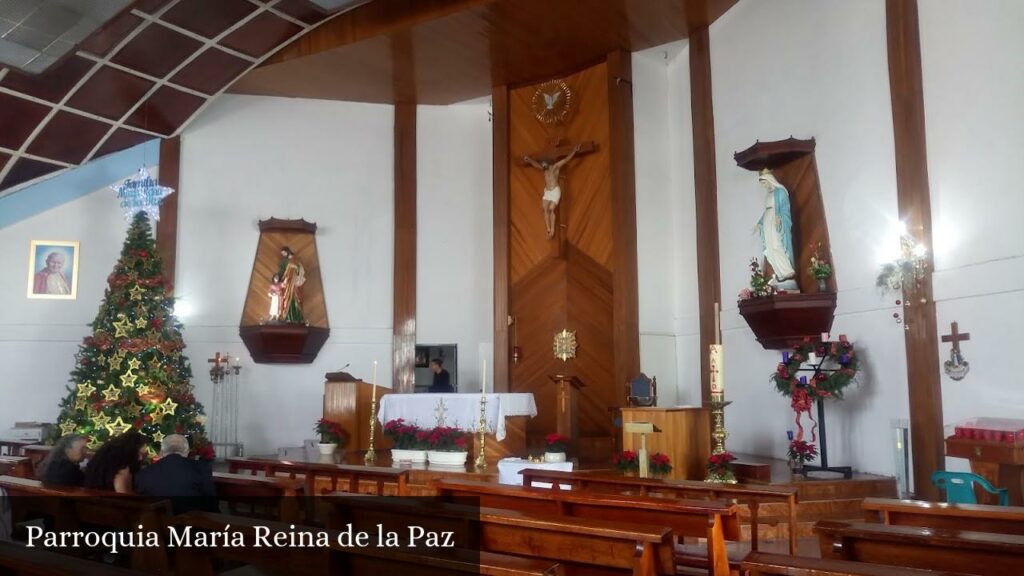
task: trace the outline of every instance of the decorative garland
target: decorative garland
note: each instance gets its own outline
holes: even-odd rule
[[[813,341],[809,338],[794,346],[791,352],[783,352],[783,361],[778,366],[771,379],[779,393],[791,399],[791,407],[796,412],[797,440],[803,440],[802,413],[807,412],[813,425],[811,433],[812,442],[816,441],[816,432],[817,424],[811,411],[814,402],[830,398],[842,399],[845,388],[855,381],[858,370],[859,360],[853,346],[846,337],[841,335],[838,342]],[[810,359],[811,352],[821,359],[821,366],[832,365],[838,368],[819,371],[809,379],[797,376],[801,366]]]

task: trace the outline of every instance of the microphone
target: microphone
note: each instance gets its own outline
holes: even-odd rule
[[[351,365],[351,363],[348,363],[336,371],[341,372],[343,371]]]

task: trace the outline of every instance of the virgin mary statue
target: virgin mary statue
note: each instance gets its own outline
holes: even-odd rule
[[[764,202],[764,211],[757,225],[766,260],[771,264],[773,271],[772,283],[777,289],[792,292],[799,292],[795,277],[794,257],[792,233],[792,215],[788,190],[782,186],[769,170],[765,169],[760,172],[759,181],[767,192]]]

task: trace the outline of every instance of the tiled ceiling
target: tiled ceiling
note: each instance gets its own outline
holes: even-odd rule
[[[234,81],[278,49],[334,15],[368,0],[231,0],[0,0],[0,161],[0,197],[51,174],[156,137],[176,136],[208,103]],[[24,57],[3,59],[5,48]]]

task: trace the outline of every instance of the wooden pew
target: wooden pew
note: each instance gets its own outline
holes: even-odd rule
[[[144,498],[110,492],[71,487],[45,486],[40,481],[9,476],[0,476],[0,486],[12,499],[12,514],[17,521],[31,514],[48,515],[54,517],[54,529],[58,531],[74,531],[84,524],[120,530],[137,531],[140,524],[147,530],[156,531],[163,539],[171,512],[170,502],[165,499]],[[165,574],[169,572],[168,556],[164,547],[137,547],[131,549],[131,568],[152,574]]]
[[[0,439],[0,455],[15,456],[19,456],[23,455],[23,449],[27,446],[33,445],[34,441],[11,439]]]
[[[32,461],[27,457],[15,456],[0,456],[0,475],[7,475],[24,478],[34,478]]]
[[[937,503],[933,502],[876,498],[866,498],[863,502],[866,520],[891,525],[928,527],[1005,534],[1024,535],[1024,507],[1007,507],[990,505]]]
[[[178,550],[178,572],[190,576],[214,576],[216,562],[226,560],[244,564],[273,573],[309,576],[325,576],[339,574],[391,574],[437,576],[464,574],[496,576],[561,576],[564,572],[559,565],[544,561],[487,553],[477,553],[464,550],[437,550],[412,553],[404,549],[377,548],[373,546],[345,548],[338,547],[336,531],[324,530],[333,545],[329,548],[253,548],[257,526],[266,526],[272,532],[290,532],[289,525],[272,522],[263,522],[216,514],[192,512],[175,517],[172,522],[173,526],[220,532],[230,523],[232,533],[241,533],[250,545],[244,548],[219,547],[206,549],[182,548]]]
[[[304,494],[304,485],[302,481],[285,478],[244,475],[219,472],[213,472],[213,478],[218,500],[227,503],[229,511],[234,514],[278,520],[285,523],[300,523],[302,519],[300,500]]]
[[[230,473],[248,472],[252,475],[262,472],[267,477],[282,475],[295,479],[302,475],[305,481],[305,494],[310,495],[318,495],[315,486],[318,479],[330,482],[331,487],[318,493],[331,493],[341,491],[359,493],[360,484],[365,482],[373,484],[375,488],[374,494],[382,496],[386,485],[394,485],[399,496],[408,496],[409,471],[389,468],[265,459],[254,459],[239,457],[227,458]]]
[[[29,444],[31,445],[26,445],[21,448],[21,455],[30,458],[34,469],[38,468],[39,463],[47,456],[48,456],[53,447],[49,445],[35,444]]]
[[[94,562],[86,562],[63,555],[35,548],[28,548],[21,544],[0,541],[0,574],[7,576],[142,576],[143,572],[125,569]]]
[[[530,514],[565,516],[613,521],[670,528],[677,539],[681,540],[685,537],[706,538],[707,546],[704,558],[698,559],[686,554],[676,557],[677,563],[704,568],[714,576],[727,576],[730,572],[729,561],[725,546],[725,540],[739,540],[740,532],[735,505],[724,502],[603,494],[521,487],[468,481],[448,480],[436,480],[431,483],[440,496],[449,498],[462,497],[478,498],[481,507],[517,510]]]
[[[1006,576],[1020,574],[1024,571],[1024,536],[905,526],[895,526],[857,522],[820,521],[815,526],[822,558],[853,561],[936,570],[954,570],[982,576]]]
[[[741,569],[750,576],[970,576],[960,572],[936,571],[834,560],[801,557],[755,552],[751,552],[744,561]]]
[[[784,503],[787,507],[790,554],[796,555],[798,542],[796,509],[797,503],[797,489],[743,484],[728,484],[681,480],[664,480],[627,477],[599,472],[576,471],[568,472],[533,469],[520,470],[524,486],[534,486],[534,482],[547,483],[554,490],[566,485],[579,490],[620,493],[634,492],[640,495],[665,494],[685,499],[729,500],[748,506],[751,513],[751,549],[756,552],[759,547],[759,508],[761,503]]]
[[[672,534],[670,528],[637,525],[614,521],[552,516],[535,516],[516,511],[415,499],[360,497],[338,494],[327,526],[339,529],[351,524],[356,530],[374,531],[378,525],[400,533],[408,532],[410,526],[418,526],[429,532],[454,532],[457,546],[492,552],[534,557],[563,564],[568,574],[598,574],[675,575]]]

